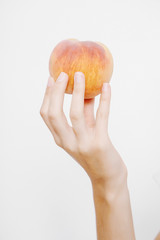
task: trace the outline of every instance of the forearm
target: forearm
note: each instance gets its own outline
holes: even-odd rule
[[[97,239],[100,240],[135,240],[135,237],[133,223],[131,210],[129,193],[127,184],[127,180],[125,180],[122,185],[119,181],[117,187],[115,187],[115,181],[113,184],[109,185],[99,184],[93,185],[93,192],[95,208],[96,215],[97,235]]]
[[[94,98],[90,99],[85,99],[85,77],[83,73],[77,72],[74,75],[74,85],[70,113],[70,117],[72,125],[71,127],[68,123],[66,117],[63,111],[63,106],[64,94],[68,84],[69,76],[62,71],[56,80],[50,77],[49,79],[40,113],[51,132],[55,140],[56,144],[70,154],[84,169],[92,181],[95,207],[96,212],[97,228],[98,240],[135,240],[134,234],[129,196],[127,184],[125,167],[123,161],[111,142],[108,133],[108,119],[110,106],[111,92],[110,86],[107,82],[103,83],[98,109],[95,118],[94,113]]]

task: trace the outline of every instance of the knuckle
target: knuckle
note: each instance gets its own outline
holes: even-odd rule
[[[63,149],[67,152],[71,154],[73,154],[75,152],[73,146],[70,144],[65,143],[63,146]]]
[[[62,145],[60,139],[54,136],[53,135],[54,139],[54,140],[56,144],[56,145],[62,148]]]
[[[40,110],[40,114],[43,119],[47,114],[47,113],[42,107]]]
[[[86,144],[82,143],[78,145],[78,150],[79,154],[83,155],[84,156],[90,155],[90,154],[92,151],[90,146],[88,145],[90,144]]]
[[[55,114],[54,114],[50,112],[48,114],[48,119],[52,121],[55,120],[55,116],[56,118]]]
[[[56,144],[67,152],[72,155],[73,154],[75,153],[75,150],[73,146],[72,145],[72,144],[65,142],[67,141],[62,140],[59,138],[55,138],[55,140]]]
[[[73,109],[70,113],[70,119],[74,121],[76,121],[80,119],[81,117],[81,116],[80,112],[74,110],[73,112]]]
[[[58,115],[58,113],[54,111],[55,112],[51,111],[48,111],[48,119],[51,121],[56,121],[58,118],[59,113]]]

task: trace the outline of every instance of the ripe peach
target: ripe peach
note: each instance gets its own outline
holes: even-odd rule
[[[88,41],[79,41],[75,39],[68,39],[62,41],[56,45],[51,54],[49,62],[49,71],[51,76],[56,80],[60,73],[64,72],[68,74],[69,78],[68,84],[65,93],[72,94],[74,82],[74,73],[78,71],[83,72],[85,76],[85,99],[92,98],[101,93],[101,89],[104,82],[109,82],[112,75],[113,69],[113,59],[111,54],[108,48],[103,44],[98,42]]]

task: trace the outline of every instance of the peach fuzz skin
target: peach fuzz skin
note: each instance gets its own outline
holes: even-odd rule
[[[72,94],[73,90],[74,82],[74,72],[82,72],[85,76],[85,93],[84,98],[86,99],[93,98],[101,93],[102,86],[104,82],[109,82],[111,78],[113,70],[113,59],[111,54],[108,48],[103,44],[99,42],[87,41],[81,41],[74,39],[67,39],[59,42],[53,50],[50,57],[49,62],[49,71],[54,80],[56,80],[61,72],[64,72],[68,74],[69,79],[65,93]]]

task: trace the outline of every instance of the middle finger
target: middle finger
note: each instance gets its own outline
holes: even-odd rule
[[[84,102],[85,84],[85,77],[83,73],[81,72],[76,72],[74,76],[74,87],[72,97],[71,107],[70,112],[70,116],[73,128],[78,139],[83,139],[86,132],[85,120],[84,115]]]

